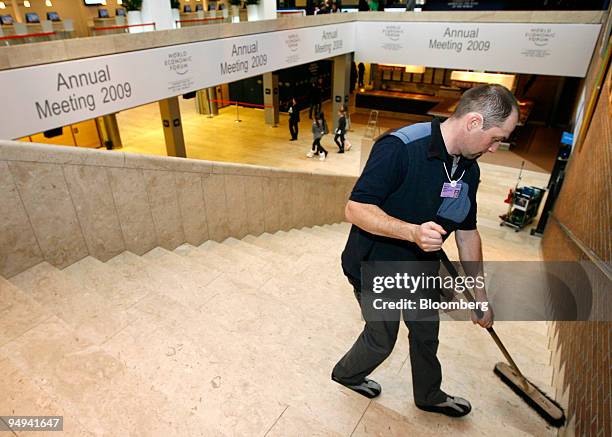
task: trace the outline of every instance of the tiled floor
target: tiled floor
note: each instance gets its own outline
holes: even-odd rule
[[[0,367],[2,371],[0,407],[1,414],[43,414],[64,416],[65,435],[228,436],[378,436],[435,435],[553,435],[552,430],[493,375],[492,368],[502,357],[484,331],[468,322],[443,321],[441,325],[439,357],[443,365],[445,391],[467,397],[473,404],[473,412],[461,421],[422,412],[413,406],[406,330],[403,326],[394,353],[371,375],[383,385],[383,394],[372,402],[330,381],[330,369],[357,337],[363,323],[351,290],[342,275],[338,260],[349,227],[345,224],[225,240],[223,244],[208,242],[198,248],[186,244],[171,252],[159,248],[141,257],[126,252],[104,263],[89,257],[61,271],[44,263],[0,284]],[[544,389],[551,381],[546,323],[498,322],[496,327],[525,373]],[[483,228],[488,253],[497,254],[504,248],[504,259],[538,255],[537,246],[521,233],[511,243],[499,236],[503,229],[490,230]]]
[[[325,162],[306,158],[305,154],[310,148],[312,142],[311,125],[312,121],[308,118],[308,111],[302,111],[298,141],[289,141],[288,118],[285,114],[280,114],[280,123],[278,127],[272,127],[265,124],[263,110],[239,108],[239,118],[242,122],[236,122],[236,107],[228,107],[220,110],[220,115],[212,118],[196,113],[194,100],[185,100],[179,98],[185,142],[188,157],[216,161],[226,161],[312,171],[324,171],[338,174],[357,175],[359,171],[361,140],[366,131],[367,116],[356,114],[347,137],[353,145],[353,150],[342,155],[336,153],[338,149],[333,140],[333,135],[326,135],[321,144],[330,152]],[[127,152],[166,155],[165,145],[158,104],[154,103],[119,113],[117,117],[123,141],[123,150]],[[498,151],[497,153],[482,157],[480,162],[519,168],[524,159],[510,151]],[[406,121],[384,118],[380,118],[380,132],[404,125]],[[525,160],[525,169],[539,172],[545,172],[540,167]],[[331,103],[327,102],[322,106],[327,118],[331,120]],[[511,187],[519,173],[511,173]]]

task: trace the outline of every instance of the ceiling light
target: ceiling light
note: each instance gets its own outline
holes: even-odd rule
[[[425,72],[426,68],[425,66],[410,65],[396,64],[384,64],[388,66],[398,67],[402,67],[404,68],[406,73],[412,73],[421,74]]]
[[[23,3],[26,8],[30,8],[31,6],[30,1],[26,0],[23,2],[25,3]]]
[[[122,0],[117,0],[117,4],[120,5],[124,4],[123,3]]]
[[[52,7],[53,5],[51,0],[46,0],[45,3],[46,6],[48,7]]]
[[[6,7],[5,3],[2,1],[0,1],[0,9],[5,9]]]
[[[514,87],[515,75],[509,74],[486,73],[480,72],[458,71],[452,71],[451,76],[451,80],[465,82],[487,83],[492,84],[499,84],[504,86],[510,90]]]

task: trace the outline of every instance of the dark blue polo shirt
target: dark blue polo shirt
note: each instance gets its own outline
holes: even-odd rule
[[[461,157],[454,174],[450,175],[452,179],[457,179],[465,171],[461,180],[468,184],[467,197],[470,202],[469,211],[460,223],[439,216],[438,211],[444,199],[441,196],[443,184],[448,181],[444,163],[449,174],[452,170],[453,157],[448,154],[441,134],[439,121],[435,119],[429,124],[422,123],[398,130],[396,136],[389,134],[377,140],[364,169],[351,194],[350,199],[356,202],[377,205],[388,215],[406,222],[417,224],[433,221],[442,226],[447,232],[445,239],[455,230],[476,230],[476,192],[480,177],[480,171],[476,161]],[[355,279],[360,280],[360,262],[365,261],[410,261],[414,260],[437,261],[437,254],[422,251],[415,243],[371,234],[353,225],[345,248],[342,254],[342,266],[346,275]]]

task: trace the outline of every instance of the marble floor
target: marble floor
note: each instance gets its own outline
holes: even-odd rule
[[[354,148],[346,154],[338,154],[331,134],[323,138],[322,145],[330,152],[325,162],[306,158],[305,154],[310,148],[312,142],[311,125],[307,110],[301,112],[300,133],[297,141],[289,141],[288,118],[286,114],[281,113],[279,127],[272,127],[265,124],[263,110],[240,107],[238,118],[235,107],[222,108],[219,115],[212,118],[196,113],[194,100],[185,100],[179,97],[187,156],[191,158],[219,161],[234,162],[309,171],[323,171],[337,174],[358,175],[360,166],[360,143],[366,132],[368,116],[354,113],[352,125],[347,136]],[[123,144],[123,151],[166,156],[165,144],[158,104],[154,103],[120,112],[117,116]],[[499,151],[482,157],[480,162],[516,168],[520,168],[521,162],[525,161],[525,169],[537,172],[547,172],[540,167],[509,151]],[[380,132],[407,124],[404,120],[381,118],[379,122]],[[323,103],[323,110],[328,120],[331,119],[331,102]],[[514,172],[511,177],[514,182],[519,172]],[[243,121],[236,122],[236,117]]]
[[[127,251],[103,264],[90,256],[61,271],[44,262],[6,281],[0,277],[0,415],[64,415],[64,435],[77,436],[349,436],[465,435],[552,436],[555,432],[493,375],[492,368],[502,357],[484,330],[468,322],[448,321],[441,322],[439,357],[443,366],[443,389],[471,400],[474,412],[462,419],[452,419],[419,411],[413,404],[406,327],[402,327],[394,353],[371,376],[383,385],[383,395],[371,401],[330,381],[330,370],[358,335],[362,326],[359,310],[337,261],[349,228],[347,223],[227,240],[222,243],[207,242],[198,248],[185,244],[172,252],[158,248],[140,257]],[[496,328],[526,375],[549,393],[552,373],[546,323],[498,322]],[[538,256],[537,244],[521,233],[505,240],[500,231],[482,227],[488,256],[508,259]],[[453,252],[450,241],[446,250]]]
[[[64,436],[376,436],[443,435],[554,436],[554,431],[492,374],[492,368],[502,357],[484,330],[468,322],[442,321],[439,354],[443,367],[443,389],[471,400],[474,412],[460,420],[420,412],[413,404],[406,327],[402,327],[394,353],[371,375],[383,385],[383,395],[370,401],[330,381],[330,370],[363,328],[358,307],[340,269],[339,258],[349,229],[346,223],[202,244],[199,248],[185,244],[172,251],[158,248],[140,257],[127,251],[105,263],[88,257],[61,271],[44,262],[8,280],[0,279],[0,415],[64,415]],[[189,156],[317,171],[323,169],[341,174],[357,174],[359,163],[358,141],[353,141],[358,149],[344,155],[331,154],[325,163],[304,158],[309,143],[305,135],[297,142],[288,142],[286,130],[249,122],[248,117],[264,117],[255,111],[240,115],[244,122],[236,124],[228,113],[213,122],[184,119]],[[503,199],[516,182],[517,168],[482,162],[478,220],[486,260],[541,260],[540,239],[499,226],[498,215],[506,211]],[[549,394],[552,377],[547,324],[542,322],[497,322],[496,328],[526,375]],[[134,120],[151,121],[159,116],[153,107],[141,107],[119,116],[126,151],[165,154],[159,130],[138,128]],[[525,170],[521,184],[545,186],[548,174]],[[452,238],[444,244],[451,258],[457,257]],[[349,137],[358,139],[365,127],[356,125]],[[37,435],[42,433],[22,432],[13,435]]]

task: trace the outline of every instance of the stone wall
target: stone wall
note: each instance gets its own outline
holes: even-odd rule
[[[606,316],[612,306],[612,297],[610,293],[612,238],[610,231],[612,176],[612,73],[609,68],[610,60],[603,57],[606,47],[609,51],[611,42],[609,33],[601,36],[585,81],[586,99],[596,98],[592,120],[584,122],[585,136],[583,141],[573,150],[562,187],[543,236],[542,249],[545,260],[580,261],[590,261],[597,268],[589,278],[592,285],[593,301],[592,305],[593,319],[599,321],[558,321],[551,325],[551,347],[553,354],[553,382],[560,400],[567,410],[568,425],[560,431],[559,436],[612,436],[612,323]],[[597,77],[608,69],[601,87],[597,86]],[[608,10],[608,20],[612,19]]]
[[[209,239],[221,241],[230,236],[240,238],[248,234],[257,234],[343,221],[346,198],[355,181],[354,177],[307,173],[254,166],[167,157],[158,157],[7,141],[0,142],[0,275],[10,277],[42,261],[63,268],[89,255],[104,261],[126,250],[140,255],[158,246],[171,250],[186,242],[197,246]]]

